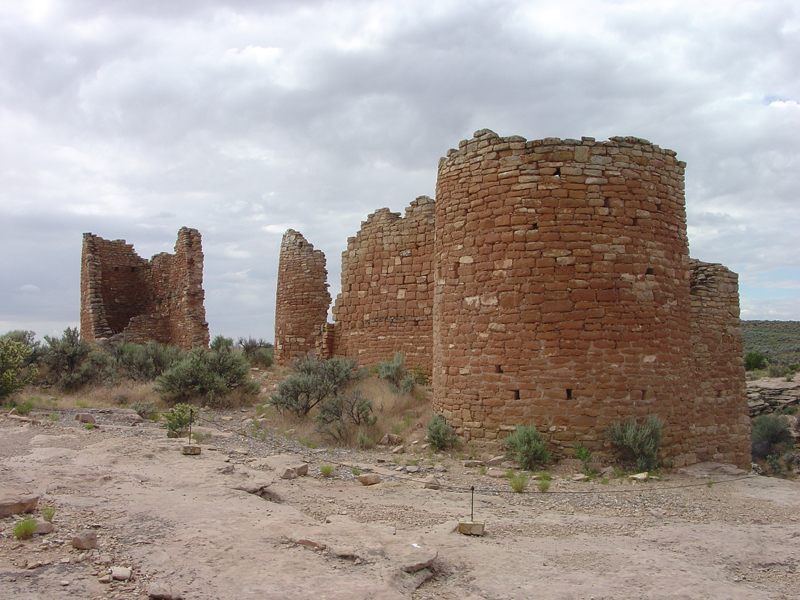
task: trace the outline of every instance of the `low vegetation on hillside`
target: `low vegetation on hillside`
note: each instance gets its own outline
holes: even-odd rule
[[[742,336],[746,370],[774,377],[783,377],[800,370],[800,322],[794,321],[742,321]]]

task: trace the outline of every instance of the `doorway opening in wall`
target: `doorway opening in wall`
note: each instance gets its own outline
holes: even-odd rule
[[[561,174],[561,170],[560,167],[556,167],[555,171],[554,176],[560,178]]]
[[[519,400],[520,398],[520,390],[513,390],[514,396],[514,400]]]
[[[571,400],[572,398],[573,389],[571,388],[567,388],[566,391],[566,398],[567,400]]]

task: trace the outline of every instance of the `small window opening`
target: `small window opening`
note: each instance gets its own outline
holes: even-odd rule
[[[566,391],[566,398],[567,400],[571,400],[572,398],[573,389],[569,388],[567,388]]]
[[[560,167],[556,167],[555,173],[554,176],[560,178],[561,174],[561,170]]]
[[[495,372],[498,373],[502,373],[504,372],[502,366],[500,365],[496,365],[495,368]]]
[[[532,223],[531,228],[531,230],[538,230],[538,223]]]
[[[647,268],[646,273],[646,275],[653,275],[654,273],[654,272],[653,268]]]
[[[641,390],[641,399],[644,400],[646,399],[646,390],[642,389],[644,390]]]
[[[519,390],[515,390],[513,391],[514,395],[514,399],[516,400],[519,400],[520,398],[520,392]]]
[[[638,220],[637,218],[633,218],[632,220],[632,224],[633,226],[637,226],[638,224]]]
[[[116,271],[114,272],[118,271],[118,267],[114,266],[116,267],[113,267],[113,271]]]
[[[133,267],[130,267],[130,272],[134,272],[136,271],[136,267],[135,266],[131,266]]]

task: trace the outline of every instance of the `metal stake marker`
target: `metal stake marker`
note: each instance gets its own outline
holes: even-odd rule
[[[474,486],[471,486],[471,514],[470,521],[474,523]]]

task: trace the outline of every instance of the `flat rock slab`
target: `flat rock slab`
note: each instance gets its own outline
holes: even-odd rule
[[[153,581],[148,585],[148,597],[155,600],[182,600],[183,597],[179,591],[173,589],[169,582]]]
[[[6,489],[0,488],[0,518],[11,516],[17,514],[33,512],[36,508],[40,497],[20,490]]]
[[[281,479],[293,479],[299,476],[306,476],[308,473],[308,463],[297,455],[283,454],[266,457],[258,463],[273,470],[278,474]]]
[[[86,530],[73,537],[71,543],[72,547],[81,550],[86,550],[94,548],[97,546],[97,532],[93,530]]]

